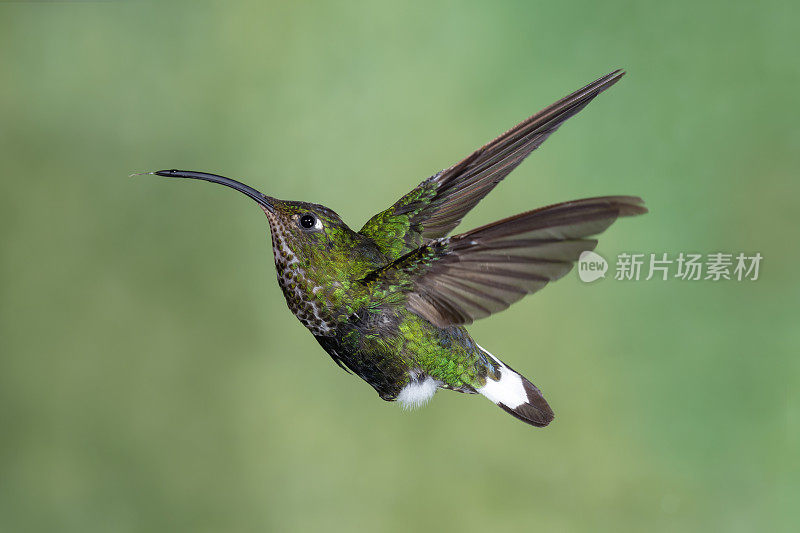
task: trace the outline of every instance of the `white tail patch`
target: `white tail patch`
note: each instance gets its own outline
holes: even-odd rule
[[[484,349],[480,348],[485,355],[493,361],[500,375],[496,381],[487,376],[485,385],[476,390],[511,415],[533,426],[542,427],[546,426],[553,420],[554,414],[542,395],[540,390],[528,380],[508,367]]]
[[[528,402],[528,396],[523,383],[523,378],[518,374],[509,368],[487,351],[480,346],[478,347],[500,367],[500,379],[495,381],[487,377],[485,386],[477,389],[478,392],[486,397],[495,404],[502,404],[511,409],[515,409],[521,405]]]
[[[408,410],[418,408],[427,404],[436,392],[438,385],[432,377],[426,376],[424,380],[420,381],[412,374],[412,380],[402,389],[397,398],[402,408]]]

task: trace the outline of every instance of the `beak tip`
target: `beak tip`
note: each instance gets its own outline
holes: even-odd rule
[[[151,174],[164,177],[184,177],[179,175],[182,171],[175,169],[168,170],[162,170],[151,172],[149,173]]]

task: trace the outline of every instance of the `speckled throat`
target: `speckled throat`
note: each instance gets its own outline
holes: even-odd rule
[[[283,219],[264,209],[270,224],[272,242],[278,283],[282,290],[289,308],[298,319],[305,326],[316,336],[327,336],[333,334],[335,324],[332,314],[328,312],[326,303],[320,296],[323,287],[309,278],[305,269],[296,255],[287,244],[288,232]]]

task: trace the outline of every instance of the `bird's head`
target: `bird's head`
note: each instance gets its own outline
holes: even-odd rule
[[[235,180],[218,175],[200,172],[177,170],[161,170],[151,174],[166,177],[196,179],[217,183],[234,189],[244,194],[257,202],[266,215],[270,226],[276,265],[279,271],[288,268],[299,268],[329,281],[338,277],[336,270],[338,265],[345,265],[351,262],[354,249],[362,243],[363,237],[349,228],[333,210],[321,205],[297,201],[284,201],[268,196],[253,188]]]

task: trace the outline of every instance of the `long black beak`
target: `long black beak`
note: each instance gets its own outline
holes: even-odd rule
[[[229,178],[213,174],[200,172],[179,170],[171,169],[173,170],[162,170],[150,173],[156,175],[164,177],[198,179],[220,184],[234,189],[250,197],[262,206],[265,210],[274,213],[274,208],[270,201],[272,198],[265,195],[255,189],[244,184]]]

